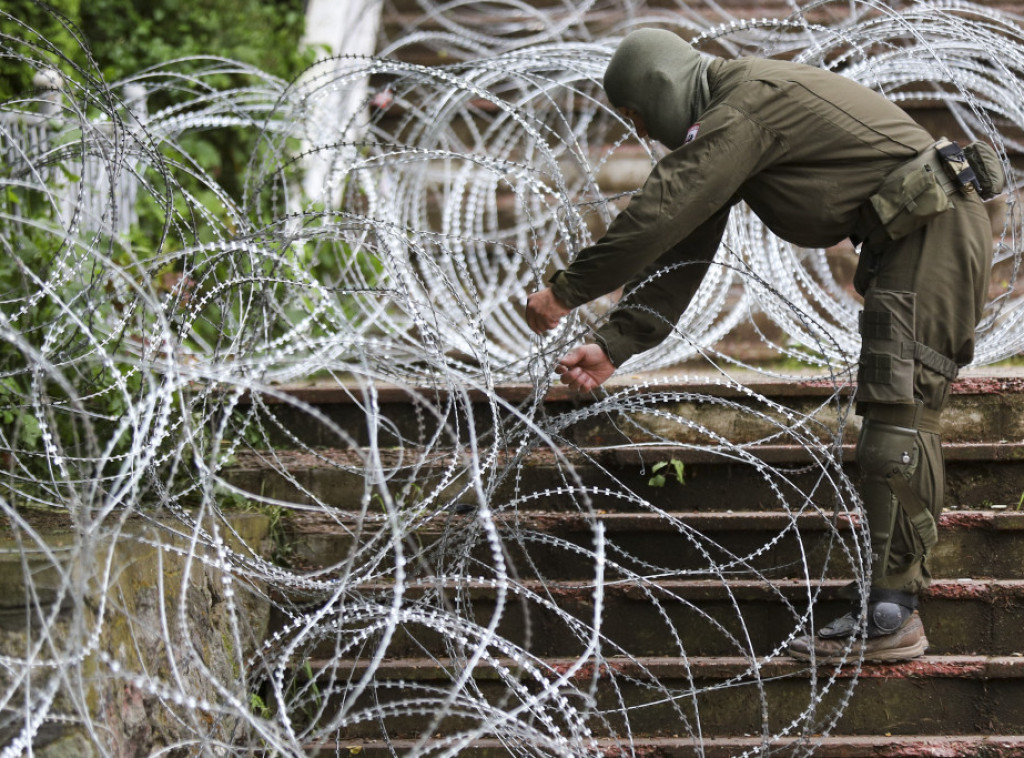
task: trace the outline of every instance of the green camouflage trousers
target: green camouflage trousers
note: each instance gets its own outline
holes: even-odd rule
[[[973,360],[975,329],[986,301],[993,246],[991,224],[981,200],[972,194],[954,196],[955,207],[933,218],[925,226],[898,240],[863,245],[854,285],[866,300],[860,326],[862,341],[856,398],[858,414],[864,417],[856,452],[861,475],[860,490],[871,536],[873,588],[919,593],[930,581],[926,559],[937,538],[937,521],[943,507],[944,467],[940,446],[939,419],[958,367]]]

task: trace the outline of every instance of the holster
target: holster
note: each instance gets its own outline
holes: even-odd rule
[[[987,143],[981,142],[975,142],[964,147],[963,152],[976,177],[979,195],[984,200],[988,200],[1000,194],[1005,190],[1006,182],[1005,172],[1002,161],[993,147]]]

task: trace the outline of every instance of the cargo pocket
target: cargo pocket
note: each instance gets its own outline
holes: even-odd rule
[[[858,370],[857,400],[861,402],[894,403],[913,403],[915,323],[915,293],[875,289],[868,292],[860,318],[859,330],[862,338],[861,355]]]
[[[900,239],[925,224],[929,220],[953,206],[930,165],[924,165],[905,174],[892,176],[884,182],[878,193],[868,198],[889,239]]]

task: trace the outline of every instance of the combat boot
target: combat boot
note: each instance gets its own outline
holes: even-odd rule
[[[864,661],[885,662],[909,660],[923,655],[928,645],[922,622],[916,608],[916,597],[906,593],[873,591],[867,610],[867,624],[861,623],[859,607],[822,627],[816,636],[805,635],[791,642],[787,652],[798,660],[812,660],[816,663],[856,663],[863,656]]]

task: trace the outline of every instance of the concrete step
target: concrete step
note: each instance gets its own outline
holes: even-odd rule
[[[296,651],[296,670],[308,668],[332,718],[344,725],[330,745],[310,746],[310,754],[399,754],[422,735],[441,751],[465,731],[482,739],[458,748],[459,756],[514,755],[469,708],[431,723],[461,672],[450,656],[463,653],[446,625],[406,620],[387,641],[366,633],[365,620],[323,608],[337,575],[381,577],[352,586],[353,597],[390,609],[396,598],[392,535],[400,534],[404,556],[401,607],[496,627],[496,634],[529,653],[540,674],[527,676],[504,660],[474,667],[467,696],[506,713],[573,666],[583,647],[579,623],[594,619],[594,526],[600,522],[606,542],[601,627],[605,670],[595,679],[591,665],[560,687],[595,699],[586,724],[608,756],[624,754],[614,735],[631,734],[633,755],[730,756],[764,754],[762,734],[787,733],[770,747],[771,755],[808,755],[797,735],[830,735],[815,744],[814,756],[1024,755],[1024,646],[1018,633],[1024,621],[1024,464],[1024,381],[970,377],[958,382],[946,417],[947,506],[931,565],[935,579],[920,601],[930,644],[927,657],[905,664],[810,668],[780,654],[786,639],[808,625],[810,603],[818,625],[845,611],[842,588],[855,571],[856,517],[834,518],[821,473],[840,469],[854,478],[856,419],[847,413],[848,392],[813,383],[761,383],[751,396],[738,387],[666,382],[616,417],[555,387],[537,409],[526,387],[501,388],[497,405],[480,396],[463,403],[436,392],[418,411],[405,388],[386,389],[376,399],[382,443],[372,448],[359,392],[300,387],[294,396],[348,431],[344,440],[300,407],[269,403],[260,412],[283,430],[280,449],[239,452],[227,478],[243,489],[286,502],[318,504],[308,511],[293,510],[281,524],[295,564],[320,589],[280,597],[274,627],[286,642],[313,609],[337,624],[321,624]],[[530,417],[573,421],[553,429],[558,451],[537,448],[516,458],[517,440],[529,434],[511,409],[525,410]],[[684,463],[685,481],[650,487],[651,465],[672,458]],[[483,436],[470,461],[461,431],[426,445],[441,423],[462,431],[471,423]],[[503,585],[483,527],[491,528],[516,579]],[[491,513],[481,520],[463,490],[480,483]],[[375,652],[382,655],[364,692],[350,685],[365,675]],[[829,431],[847,421],[845,444],[829,448]],[[385,512],[379,497],[385,486],[397,506]],[[513,590],[500,607],[498,586]],[[445,408],[438,421],[426,408]]]
[[[516,500],[516,508],[560,509],[552,497],[519,498],[565,487],[569,470],[583,488],[631,494],[625,499],[613,495],[595,508],[621,511],[635,506],[635,495],[664,510],[725,510],[742,503],[747,510],[779,508],[778,474],[768,473],[768,466],[784,470],[786,484],[781,496],[817,490],[822,473],[840,469],[854,481],[857,474],[854,447],[860,420],[849,412],[847,392],[821,382],[751,382],[749,390],[700,378],[687,382],[665,380],[647,385],[645,396],[632,399],[634,411],[610,414],[557,386],[544,399],[545,429],[563,448],[556,453],[543,447],[519,451],[520,440],[538,438],[510,409],[522,409],[536,415],[530,390],[522,385],[497,388],[500,403],[491,403],[479,392],[458,399],[443,391],[413,394],[402,388],[382,388],[372,400],[381,416],[368,427],[365,406],[371,399],[352,386],[281,388],[300,405],[283,402],[283,397],[264,397],[258,415],[269,431],[274,450],[239,449],[224,475],[241,489],[289,503],[355,508],[372,482],[367,482],[368,461],[379,461],[394,496],[413,490],[443,499],[463,491],[476,471],[496,507]],[[982,503],[1017,505],[1024,491],[1024,376],[997,378],[975,375],[957,381],[943,422],[947,471],[946,505],[971,508]],[[674,458],[686,466],[685,486],[649,487],[651,465]],[[461,431],[475,425],[476,460],[469,460]],[[835,433],[845,423],[843,444],[835,445]],[[629,393],[626,376],[612,391]],[[574,508],[573,497],[563,497],[564,507]]]
[[[770,755],[779,758],[806,757],[813,745],[813,755],[819,758],[1005,758],[1024,755],[1024,737],[983,734],[949,736],[880,734],[876,736],[817,737],[768,739],[757,737],[704,737],[699,740],[683,737],[650,737],[638,735],[631,740],[598,739],[593,742],[599,754],[607,757],[628,755],[655,758],[736,758],[740,756]],[[309,758],[335,758],[339,756],[358,756],[362,758],[390,758],[396,754],[404,755],[417,744],[415,740],[397,739],[385,742],[378,740],[354,740],[308,746]],[[507,758],[510,754],[507,744],[495,739],[478,739],[458,748],[459,758]],[[558,755],[555,751],[540,751],[534,755]]]
[[[730,578],[723,580],[667,579],[603,584],[600,628],[604,653],[652,656],[766,656],[779,653],[792,634],[810,626],[809,606],[813,597],[813,621],[819,626],[848,611],[844,579],[811,584],[794,580],[768,583]],[[588,626],[594,621],[594,584],[524,581],[513,582],[510,600],[493,582],[443,582],[433,579],[410,582],[401,589],[405,604],[444,615],[457,606],[482,629],[496,620],[497,635],[541,658],[576,655],[582,646],[577,620]],[[928,652],[935,655],[980,654],[1007,656],[1024,655],[1024,638],[1019,634],[1024,622],[1024,580],[964,580],[936,580],[922,595],[919,608],[929,641]],[[402,624],[387,642],[387,656],[451,655],[452,640],[435,628],[409,622]],[[280,603],[273,627],[286,630],[306,613],[322,606],[309,595],[294,593]],[[309,657],[331,656],[337,641],[352,633],[347,625],[336,626],[305,651]],[[395,585],[367,583],[356,588],[363,599],[376,598],[385,608],[395,596]],[[500,606],[500,619],[493,618]]]
[[[376,739],[383,730],[393,738],[416,737],[429,728],[429,734],[449,735],[482,726],[472,707],[431,723],[451,685],[467,672],[472,682],[465,690],[469,702],[489,703],[505,712],[552,686],[573,703],[572,689],[589,693],[594,700],[586,726],[598,737],[631,733],[648,738],[691,738],[695,735],[744,738],[793,730],[816,734],[822,725],[815,722],[842,710],[831,736],[921,735],[974,737],[980,733],[1016,737],[1024,735],[1024,657],[974,656],[926,656],[909,663],[813,668],[789,659],[703,658],[606,657],[598,667],[573,659],[546,659],[530,671],[511,659],[482,660],[468,673],[456,660],[428,658],[373,663],[373,685],[368,688],[338,688],[331,683],[359,681],[371,664],[365,661],[313,660],[308,665],[330,712],[339,715],[339,740]],[[365,722],[359,716],[362,706],[373,703],[384,708],[366,710]],[[510,682],[518,681],[522,687],[513,693]]]
[[[855,575],[856,554],[845,544],[857,533],[850,519],[842,515],[835,527],[829,512],[794,514],[779,512],[682,512],[674,514],[638,513],[615,514],[498,513],[493,520],[510,564],[525,578],[543,577],[555,581],[593,578],[595,523],[601,522],[607,542],[605,576],[610,581],[638,575],[683,573],[695,578],[726,575],[764,580],[820,578],[826,564],[832,579]],[[1021,579],[1024,562],[1024,511],[949,511],[940,517],[940,539],[929,561],[936,578],[987,577]],[[337,512],[294,514],[283,523],[284,540],[291,546],[298,564],[312,567],[348,569],[370,542],[390,533],[391,524],[381,513],[358,514]],[[415,538],[416,548],[409,552],[430,559],[435,548],[468,552],[481,560],[479,571],[494,564],[473,516],[442,516],[403,521],[404,528]]]
[[[523,428],[519,413],[543,405],[545,417],[563,419],[557,426],[545,421],[541,427],[583,448],[666,442],[713,447],[726,440],[733,445],[761,443],[799,444],[806,439],[831,443],[840,424],[845,426],[848,444],[855,441],[860,421],[851,411],[852,387],[818,379],[774,380],[750,371],[728,379],[702,374],[676,377],[626,375],[612,378],[604,387],[619,398],[613,414],[603,413],[600,398],[579,395],[554,384],[543,398],[536,398],[532,385],[505,384],[486,394],[477,390],[455,393],[443,388],[434,389],[376,386],[372,396],[355,382],[281,386],[274,395],[261,395],[260,411],[276,445],[290,450],[300,443],[314,448],[333,448],[370,445],[371,431],[376,447],[419,447],[458,442],[449,435],[472,422],[481,445],[488,446],[496,425],[503,434],[503,445]],[[943,438],[960,443],[999,443],[1024,441],[1024,376],[1017,371],[1001,377],[969,372],[954,383],[943,419]],[[366,409],[372,406],[379,420],[369,429]],[[307,408],[313,406],[324,421],[312,417]],[[247,413],[252,397],[240,401]],[[348,435],[340,439],[337,429],[343,429]]]
[[[476,458],[494,462],[482,472],[458,452],[322,448],[239,451],[223,476],[237,488],[274,500],[301,505],[321,505],[348,510],[358,508],[365,492],[374,486],[367,478],[367,461],[380,461],[391,496],[404,501],[413,492],[421,499],[429,495],[441,503],[458,499],[478,476],[491,494],[492,508],[499,509],[513,503],[518,510],[579,510],[583,491],[595,510],[628,511],[651,507],[670,512],[684,510],[721,511],[741,508],[750,511],[779,508],[781,497],[801,501],[801,494],[820,490],[822,473],[840,470],[855,485],[858,475],[854,444],[843,445],[837,450],[778,444],[765,444],[720,449],[684,444],[566,450],[556,455],[549,450],[536,450],[517,458],[483,449]],[[946,474],[945,505],[955,508],[971,508],[984,503],[1017,507],[1024,492],[1024,442],[948,442],[943,445]],[[650,485],[652,465],[678,459],[684,466],[684,483],[670,480],[661,488]],[[571,492],[566,489],[568,481],[576,488]]]

